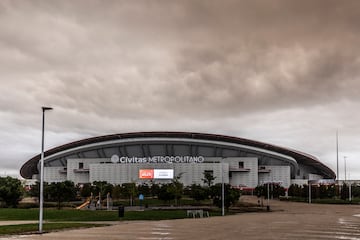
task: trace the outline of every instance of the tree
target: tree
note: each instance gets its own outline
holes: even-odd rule
[[[158,199],[162,200],[166,202],[170,201],[171,200],[175,199],[174,191],[171,190],[171,183],[167,183],[169,184],[164,184],[160,186],[158,193]]]
[[[206,171],[203,172],[204,178],[202,180],[206,186],[207,185],[210,188],[213,184],[213,183],[216,178],[217,177],[214,177],[212,172]]]
[[[35,197],[39,199],[40,193],[40,182],[37,181],[35,185],[31,186],[31,188],[29,192],[28,193],[31,197]],[[49,183],[45,182],[43,182],[43,192],[44,200],[51,200],[49,194]]]
[[[129,198],[130,203],[131,207],[133,205],[133,201],[134,197],[138,194],[137,190],[136,185],[135,183],[126,183],[122,184],[122,192],[123,196]]]
[[[284,196],[285,194],[285,188],[281,186],[278,184],[272,184],[272,187],[270,184],[269,189],[269,195],[270,197],[279,198],[279,196]],[[255,189],[255,193],[258,197],[262,196],[266,198],[267,198],[268,194],[267,190],[268,188],[267,184],[263,184],[265,185],[257,186]],[[296,185],[295,185],[291,188],[290,192],[293,193],[296,191],[298,186]]]
[[[335,197],[335,185],[319,185],[321,186],[316,186],[319,190],[319,197],[323,199],[326,198],[324,199],[328,198],[332,198]]]
[[[158,196],[160,191],[160,185],[156,183],[152,182],[151,181],[150,192],[152,197]]]
[[[91,196],[91,194],[94,190],[91,184],[89,183],[84,183],[86,184],[82,184],[82,186],[79,186],[80,192],[80,196],[83,198],[87,198]]]
[[[302,195],[302,186],[300,186],[296,184],[292,184],[292,186],[291,184],[288,190],[288,195],[294,197],[301,197]]]
[[[309,185],[305,184],[304,184],[302,188],[301,197],[304,198],[309,198]]]
[[[94,196],[98,196],[100,192],[101,198],[106,198],[107,194],[112,192],[114,186],[113,185],[108,183],[105,181],[94,181],[93,183],[94,189],[93,187],[93,192]]]
[[[341,192],[340,195],[341,199],[346,200],[348,198],[349,194],[349,188],[347,184],[345,183],[344,182],[341,188]]]
[[[197,201],[199,201],[204,200],[208,198],[208,189],[198,184],[192,184],[191,187],[190,193],[190,197]]]
[[[355,197],[360,197],[360,186],[354,185],[352,185],[352,195]]]
[[[115,185],[113,188],[112,193],[112,195],[111,193],[113,199],[120,199],[121,197],[122,191],[122,187],[119,185]]]
[[[34,186],[33,184],[28,192],[29,196],[39,198],[39,194],[40,190],[39,192],[40,186],[40,182],[39,184],[38,180]],[[47,182],[44,182],[44,186],[46,183]]]
[[[47,191],[50,197],[50,200],[53,200],[57,202],[57,206],[59,210],[61,206],[61,202],[73,200],[76,198],[76,194],[77,190],[73,182],[71,181],[66,181],[62,182],[58,182],[49,184]]]
[[[178,201],[182,198],[184,186],[180,181],[180,179],[183,173],[180,173],[173,179],[171,184],[169,185],[170,189],[169,190],[174,196],[175,201],[175,205],[178,205]]]
[[[137,189],[138,187],[138,192],[144,195],[145,196],[149,196],[151,195],[151,191],[150,186],[146,183],[142,183],[144,184],[138,185]]]
[[[10,177],[0,177],[0,200],[4,201],[7,207],[17,207],[18,204],[21,198],[23,192],[21,183],[18,179]]]
[[[170,193],[171,191],[174,196],[175,202],[176,207],[178,204],[179,206],[179,202],[182,197],[183,193],[183,184],[179,182],[172,182],[174,183],[170,184]]]
[[[240,190],[233,188],[232,188],[230,184],[224,184],[224,204],[227,209],[232,205],[236,204],[238,201],[240,197]],[[211,185],[210,191],[211,197],[213,200],[213,204],[220,208],[222,207],[222,185],[223,184],[219,183],[212,186]]]

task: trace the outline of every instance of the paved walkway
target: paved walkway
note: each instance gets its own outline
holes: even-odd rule
[[[247,240],[258,239],[339,239],[360,240],[360,217],[354,216],[360,213],[360,205],[325,205],[271,201],[271,206],[272,212],[252,213],[247,213],[223,217],[216,217],[197,219],[189,219],[154,221],[130,222],[121,222],[112,226],[56,232],[40,235],[17,236],[9,239],[52,239],[57,240],[75,239],[79,240],[83,239],[90,240],[106,239],[141,240],[181,240],[185,239],[208,240],[212,240],[225,239],[230,240],[245,239]]]
[[[12,225],[27,224],[38,223],[38,221],[32,221],[34,220],[29,221],[25,220],[20,221],[16,220],[17,221],[0,221],[0,226],[8,225]]]

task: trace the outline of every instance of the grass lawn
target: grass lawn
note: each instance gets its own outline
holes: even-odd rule
[[[54,209],[44,209],[44,220],[54,222],[67,222],[76,221],[80,222],[97,221],[108,221],[131,220],[160,220],[177,219],[186,218],[186,210],[157,210],[135,211],[126,211],[123,218],[118,218],[118,211],[92,211],[86,210],[64,209],[60,210]],[[17,220],[38,220],[39,209],[22,209],[4,208],[0,208],[0,221]],[[210,216],[219,216],[221,212],[217,211],[218,212],[210,212]]]
[[[38,224],[21,224],[19,225],[12,225],[0,226],[0,235],[7,235],[20,234],[33,233],[38,232]],[[97,224],[77,223],[45,223],[43,226],[43,231],[46,232],[57,230],[65,229],[84,228],[96,227],[103,226],[107,226],[104,224]]]

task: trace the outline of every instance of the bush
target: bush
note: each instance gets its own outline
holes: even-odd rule
[[[18,204],[21,199],[23,191],[22,188],[20,180],[10,177],[0,177],[0,201],[4,202],[6,207],[17,207]]]
[[[278,198],[285,195],[285,188],[281,186],[278,184],[274,184],[271,186],[269,186],[269,194],[268,193],[267,188],[268,190],[268,186],[266,185],[257,186],[255,189],[254,193],[259,197],[262,196],[266,198],[267,198],[268,194],[270,197]]]
[[[241,193],[239,189],[232,188],[230,184],[224,184],[224,204],[227,209],[232,205],[235,205],[238,201],[240,197]],[[220,208],[222,207],[222,185],[223,184],[219,183],[210,187],[210,194],[214,205]]]

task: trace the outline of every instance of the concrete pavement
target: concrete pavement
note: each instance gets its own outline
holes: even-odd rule
[[[181,240],[185,239],[208,240],[212,240],[225,239],[229,240],[242,239],[310,239],[346,239],[353,240],[360,239],[360,217],[356,216],[360,211],[360,205],[324,205],[314,204],[271,201],[271,212],[247,213],[229,216],[205,218],[156,221],[126,222],[120,222],[112,226],[73,230],[49,233],[41,235],[33,235],[17,236],[16,239],[51,239],[58,240],[75,239],[79,240],[118,239],[129,240],[133,239],[144,240]]]

